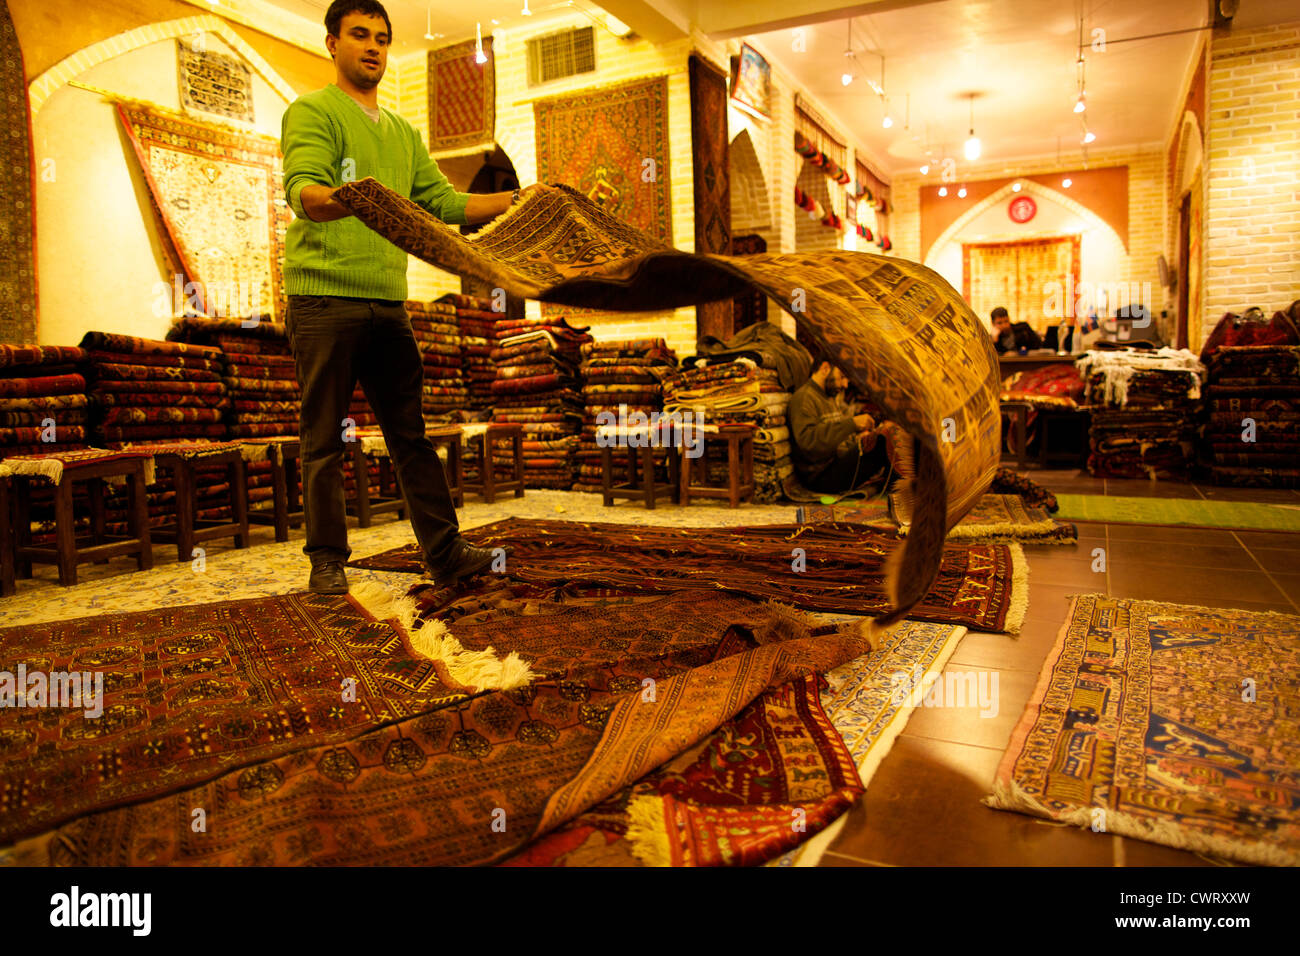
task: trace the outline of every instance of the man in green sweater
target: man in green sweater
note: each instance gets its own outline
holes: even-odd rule
[[[336,83],[295,99],[281,121],[285,197],[297,217],[287,231],[284,277],[289,300],[287,326],[302,394],[300,432],[307,541],[304,550],[313,564],[308,588],[319,593],[347,593],[348,587],[343,568],[349,554],[342,466],[351,396],[358,379],[381,426],[425,561],[436,579],[446,584],[487,569],[493,552],[473,547],[461,535],[442,464],[426,434],[422,411],[423,360],[405,310],[407,255],[352,216],[333,196],[341,184],[371,176],[451,225],[484,222],[503,214],[521,193],[470,195],[456,192],[430,157],[416,130],[402,117],[377,105],[377,87],[385,72],[392,27],[383,6],[373,0],[336,0],[325,14],[326,44],[336,66]]]
[[[848,380],[842,371],[823,360],[817,366],[809,380],[792,394],[787,410],[792,446],[792,457],[800,482],[810,490],[837,494],[847,492],[873,478],[888,464],[884,441],[878,441],[873,418],[867,414],[851,415],[833,399],[847,387]]]

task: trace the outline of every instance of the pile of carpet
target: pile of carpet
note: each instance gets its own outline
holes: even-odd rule
[[[662,338],[592,342],[582,345],[581,379],[584,404],[581,439],[576,455],[577,471],[575,490],[594,492],[602,489],[602,453],[595,437],[598,423],[612,423],[619,427],[637,427],[663,409],[663,384],[676,378],[677,356]],[[629,482],[627,447],[614,447],[612,459],[612,480],[616,485]],[[665,446],[655,448],[656,481],[667,481],[668,450]]]
[[[461,364],[468,393],[467,408],[474,410],[490,409],[493,404],[492,384],[496,378],[496,370],[491,358],[491,353],[494,346],[497,320],[505,318],[503,313],[494,311],[490,300],[468,295],[450,294],[437,301],[441,304],[450,304],[454,310],[457,328],[459,333]]]
[[[494,398],[494,423],[522,424],[524,436],[523,450],[525,487],[568,490],[574,482],[582,421],[582,403],[577,370],[583,345],[594,340],[584,329],[573,329],[564,318],[498,320],[491,357],[497,372],[492,387]],[[514,459],[508,455],[497,455],[492,460],[503,478],[507,475]]]
[[[687,369],[668,387],[664,407],[667,414],[692,415],[694,421],[708,425],[751,424],[757,427],[754,446],[755,501],[772,502],[782,500],[784,482],[794,471],[791,455],[791,439],[786,416],[791,393],[783,388],[779,370],[760,366],[746,358],[705,364],[709,360],[700,358],[695,367]],[[728,476],[727,449],[723,442],[707,443],[705,456],[707,480],[712,484],[725,485]]]
[[[86,447],[88,404],[83,367],[87,354],[78,347],[26,345],[0,345],[0,456],[41,454],[54,450],[70,450]]]
[[[215,347],[171,340],[154,340],[119,334],[94,331],[85,334],[80,345],[87,353],[93,423],[91,432],[96,442],[114,446],[129,442],[190,439],[226,439],[228,426],[223,418],[230,402],[224,377],[225,363],[221,351]]]
[[[450,422],[468,405],[469,393],[464,375],[459,328],[456,321],[454,306],[449,303],[407,301],[405,305],[414,335],[423,357],[424,367],[422,409],[426,422]]]
[[[1201,383],[1205,368],[1190,351],[1163,348],[1155,351],[1130,349],[1086,352],[1076,363],[1085,380],[1087,400],[1092,407],[1088,471],[1096,477],[1189,479],[1195,458],[1195,434],[1201,406]]]
[[[1218,484],[1245,486],[1300,487],[1300,345],[1255,345],[1220,348],[1210,357],[1207,372],[1207,403],[1204,435],[1213,481]]]

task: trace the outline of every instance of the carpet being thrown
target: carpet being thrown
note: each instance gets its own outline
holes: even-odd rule
[[[469,240],[405,198],[369,178],[343,185],[334,196],[363,222],[406,252],[447,271],[481,280],[512,295],[568,305],[628,311],[654,311],[735,298],[757,288],[793,315],[797,323],[912,440],[899,497],[906,502],[913,529],[886,573],[888,604],[880,609],[880,626],[897,622],[922,599],[939,573],[945,534],[985,491],[998,465],[1000,434],[998,363],[988,334],[959,294],[935,271],[904,260],[853,252],[743,256],[697,255],[681,252],[609,215],[589,199],[567,186],[537,191]]]

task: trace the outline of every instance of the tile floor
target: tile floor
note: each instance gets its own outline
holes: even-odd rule
[[[1029,609],[1021,635],[965,634],[947,666],[951,669],[997,671],[999,693],[997,715],[982,718],[977,709],[918,708],[822,862],[824,866],[899,865],[1086,865],[1109,866],[1210,865],[1215,861],[1118,836],[1096,834],[982,806],[998,763],[1064,621],[1068,595],[1092,592],[1181,603],[1300,613],[1300,534],[1203,530],[1080,522],[1077,545],[1026,547],[1030,571]],[[203,575],[176,561],[174,546],[155,549],[156,569],[141,576],[127,560],[80,568],[84,583],[73,589],[59,588],[53,567],[38,567],[36,579],[19,582],[19,594],[0,601],[0,626],[168,604],[187,604],[283,592],[306,584],[301,529],[285,544],[275,544],[270,529],[256,528],[253,551],[239,551],[213,543]],[[692,526],[775,523],[793,520],[793,505],[749,506],[736,510],[705,505],[649,511],[629,501],[605,510],[598,495],[531,491],[522,499],[502,499],[490,506],[471,500],[461,514],[466,528],[510,515]],[[1076,470],[1030,470],[1025,473],[1057,493],[1164,496],[1300,504],[1300,492],[1217,488],[1186,484],[1094,479]],[[351,542],[357,556],[370,554],[411,541],[409,526],[387,515],[369,529],[352,531]],[[1092,571],[1095,548],[1106,549],[1106,571]],[[401,583],[407,576],[368,574]],[[351,571],[354,581],[368,572]]]
[[[918,708],[820,864],[824,866],[901,865],[984,865],[1207,866],[1219,861],[1115,835],[1099,834],[982,806],[998,764],[1064,622],[1068,595],[1088,592],[1196,605],[1232,607],[1300,614],[1300,534],[1206,530],[1079,522],[1078,545],[1025,547],[1030,570],[1029,609],[1020,636],[967,633],[947,665],[951,671],[997,670],[1000,700],[996,715],[982,718],[977,708]],[[1175,483],[1094,479],[1075,470],[1024,472],[1056,493],[1162,496],[1300,504],[1300,493],[1292,490],[1229,489]],[[1106,549],[1106,572],[1092,571],[1095,548]]]

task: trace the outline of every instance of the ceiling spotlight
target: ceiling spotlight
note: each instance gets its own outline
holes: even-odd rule
[[[847,71],[841,75],[841,81],[842,85],[847,87],[849,85],[853,82],[854,77],[852,73]]]
[[[481,24],[476,23],[476,44],[475,61],[479,64],[483,64],[487,62],[487,57],[483,49],[481,31]]]
[[[1063,179],[1062,183],[1062,187],[1067,189],[1071,187],[1072,183],[1072,179],[1068,178]]]
[[[529,3],[528,0],[524,0],[524,4],[521,11],[521,15],[526,16],[531,16],[532,12],[529,7]]]
[[[923,175],[928,175],[929,167],[928,163],[921,166],[920,169],[920,173]]]
[[[1095,134],[1090,131],[1085,130],[1085,134],[1082,140],[1082,143],[1087,144],[1094,142],[1096,138]]]
[[[855,63],[852,45],[852,21],[850,17],[847,24],[848,28],[848,34],[844,56],[847,60],[844,71],[841,77],[841,84],[846,87],[852,83],[854,78],[853,68]]]
[[[887,112],[882,121],[882,128],[888,129],[892,127],[893,123],[892,118]]]
[[[941,197],[946,197],[948,193],[947,186],[941,186],[938,191],[938,195]]]
[[[1021,183],[1015,182],[1012,186],[1012,190],[1017,193],[1021,191],[1022,187]]]
[[[957,194],[959,198],[965,198],[967,194],[967,190],[964,186],[960,187]]]
[[[1072,111],[1077,114],[1085,112],[1086,107],[1085,96],[1084,92],[1080,92]]]
[[[433,34],[431,26],[431,7],[427,9],[426,22],[426,33],[424,36],[425,39],[431,41],[438,39],[442,34]]]

